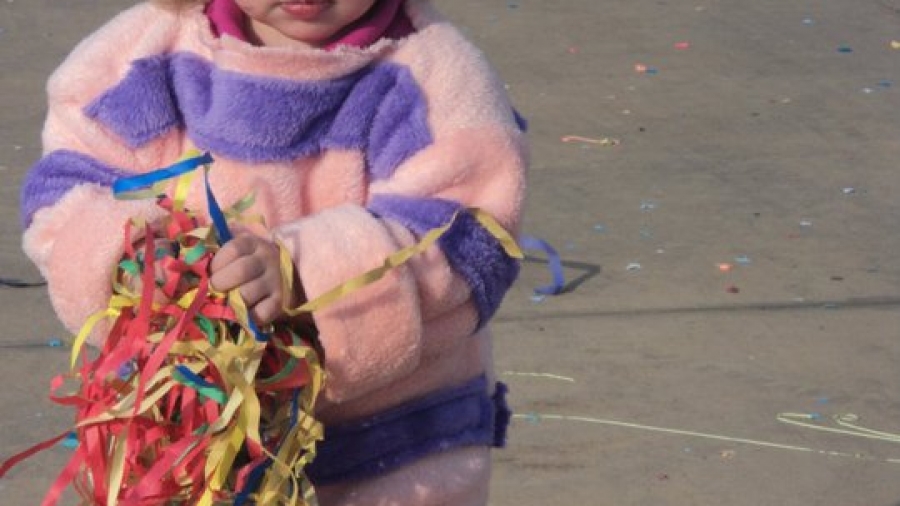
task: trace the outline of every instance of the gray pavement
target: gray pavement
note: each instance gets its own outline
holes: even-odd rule
[[[602,1],[594,0],[438,0],[437,4],[462,25],[496,65],[521,113],[530,120],[534,155],[525,232],[550,241],[561,253],[570,285],[563,295],[539,299],[530,291],[550,278],[537,251],[524,265],[522,278],[504,303],[496,322],[498,369],[513,391],[514,420],[509,448],[497,453],[492,505],[759,505],[900,506],[900,215],[900,48],[900,0],[806,1],[783,0]],[[17,187],[26,167],[38,156],[44,80],[70,46],[124,4],[110,0],[8,0],[0,5],[0,199],[0,277],[34,279],[38,276],[18,251]],[[0,407],[0,456],[66,429],[69,415],[46,401],[49,379],[65,367],[66,351],[46,345],[51,338],[63,337],[41,289],[0,288]],[[0,505],[36,505],[68,453],[60,446],[24,464],[0,483]],[[779,413],[806,413],[824,431],[778,421]],[[832,415],[856,414],[855,424],[886,433],[866,435],[832,421]],[[618,141],[614,147],[585,141],[563,142],[567,136]]]

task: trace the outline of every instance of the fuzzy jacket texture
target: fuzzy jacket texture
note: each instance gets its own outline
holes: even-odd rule
[[[133,217],[156,218],[161,214],[153,202],[114,200],[109,186],[119,176],[150,171],[174,162],[192,147],[210,151],[216,160],[210,182],[220,202],[226,206],[254,192],[257,200],[251,213],[262,215],[271,230],[289,249],[309,298],[380,264],[387,255],[416,242],[423,233],[446,222],[461,208],[478,206],[515,234],[518,228],[527,159],[526,142],[503,88],[481,54],[425,0],[407,0],[404,9],[416,32],[401,40],[384,39],[365,48],[343,46],[330,50],[255,47],[227,35],[216,37],[201,7],[177,15],[145,3],[128,9],[77,46],[48,82],[49,110],[43,136],[44,154],[29,173],[22,189],[23,247],[48,281],[51,298],[60,319],[73,331],[108,301],[112,268],[120,257],[124,223]],[[489,321],[519,270],[478,222],[464,214],[438,245],[382,279],[314,314],[325,356],[327,383],[318,414],[325,424],[337,426],[380,414],[407,402],[484,377],[487,396],[494,393]],[[491,463],[487,446],[470,446],[427,456],[377,478],[320,487],[322,505],[439,504],[485,504]],[[191,209],[206,209],[199,177],[187,201]]]

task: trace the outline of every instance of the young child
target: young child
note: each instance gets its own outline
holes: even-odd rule
[[[381,279],[314,313],[327,377],[317,414],[327,429],[316,460],[308,469],[322,505],[482,505],[487,503],[491,446],[502,445],[509,416],[504,399],[505,387],[495,381],[488,323],[517,274],[518,265],[466,209],[480,207],[515,235],[518,226],[527,160],[525,137],[501,85],[481,54],[425,0],[159,0],[130,7],[77,46],[48,82],[49,111],[43,135],[44,154],[28,174],[22,190],[23,248],[48,280],[51,299],[60,318],[73,332],[94,312],[107,306],[113,267],[120,256],[123,225],[134,216],[153,221],[161,212],[152,201],[115,201],[109,187],[116,178],[168,166],[193,147],[210,152],[215,160],[209,179],[219,201],[226,206],[254,192],[253,214],[263,215],[272,237],[242,233],[220,250],[212,264],[212,285],[219,290],[239,289],[258,324],[284,319],[283,306],[295,306],[379,265],[393,252],[416,243],[423,234],[458,217],[437,245]],[[281,294],[276,238],[290,250],[299,282],[297,293]],[[189,209],[205,210],[202,182],[197,179],[187,201]]]

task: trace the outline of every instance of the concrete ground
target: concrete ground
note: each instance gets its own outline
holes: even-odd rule
[[[534,298],[532,289],[549,281],[542,253],[534,252],[496,320],[497,362],[516,411],[509,448],[497,453],[491,505],[567,505],[900,506],[900,173],[900,0],[792,2],[781,0],[629,0],[437,0],[438,5],[461,24],[497,67],[521,113],[530,120],[534,154],[525,231],[551,242],[561,253],[569,289],[556,297]],[[0,201],[0,277],[34,281],[38,275],[19,251],[17,215],[18,182],[38,155],[44,80],[72,44],[126,3],[109,0],[8,0],[0,3]],[[46,401],[49,379],[66,367],[67,351],[49,346],[50,339],[67,337],[53,318],[42,288],[0,288],[0,407],[0,455],[4,456],[66,429],[69,414]],[[23,464],[0,482],[0,505],[36,505],[69,452],[59,446]],[[786,423],[783,413],[805,414],[812,427]]]

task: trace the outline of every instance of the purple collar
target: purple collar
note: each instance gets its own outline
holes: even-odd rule
[[[324,48],[330,50],[342,45],[363,48],[368,46],[383,38],[398,39],[408,36],[415,31],[403,8],[403,0],[378,0],[364,16],[338,33]],[[245,28],[245,15],[233,0],[212,0],[207,6],[205,11],[211,23],[214,32],[218,37],[225,34],[249,43]]]

